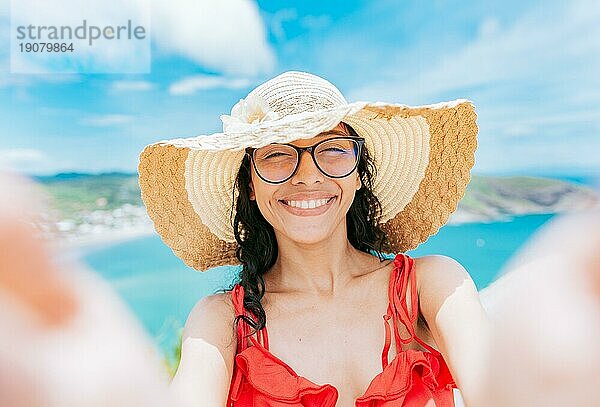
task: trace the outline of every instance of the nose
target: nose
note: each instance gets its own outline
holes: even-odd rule
[[[303,183],[307,185],[312,184],[316,182],[324,182],[324,175],[318,168],[314,162],[311,155],[309,151],[303,151],[299,158],[298,168],[294,174],[291,179],[292,184]]]

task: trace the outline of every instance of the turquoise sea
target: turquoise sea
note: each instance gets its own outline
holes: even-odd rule
[[[218,267],[202,274],[184,265],[160,239],[156,235],[94,250],[85,254],[82,260],[107,280],[131,308],[163,351],[171,352],[177,341],[176,331],[183,325],[190,310],[199,299],[227,286],[235,279],[239,271],[237,267]],[[442,254],[455,258],[469,271],[478,289],[486,287],[497,277],[502,267],[511,256],[530,236],[538,228],[555,215],[549,214],[516,217],[510,221],[489,223],[474,223],[459,225],[446,225],[416,249],[406,252],[412,256],[417,257],[429,254]]]

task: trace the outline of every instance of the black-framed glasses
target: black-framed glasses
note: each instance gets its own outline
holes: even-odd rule
[[[317,168],[325,175],[332,178],[342,178],[347,176],[355,170],[358,164],[365,139],[361,137],[352,137],[344,136],[322,140],[311,146],[303,147],[298,147],[291,144],[282,144],[276,143],[258,148],[246,148],[246,152],[250,157],[257,175],[267,183],[276,184],[287,182],[297,171],[302,153],[305,151],[309,152]]]

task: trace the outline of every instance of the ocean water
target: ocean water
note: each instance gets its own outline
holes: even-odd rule
[[[183,326],[188,314],[199,299],[229,286],[237,278],[239,267],[224,266],[202,273],[187,267],[162,241],[158,236],[150,236],[94,250],[85,254],[82,259],[89,266],[106,279],[139,318],[158,346],[165,352],[171,352],[177,342],[177,329]],[[515,251],[541,226],[555,215],[549,214],[516,217],[510,221],[487,223],[474,223],[459,225],[446,225],[417,248],[406,253],[415,257],[431,254],[443,254],[454,258],[468,270],[478,289],[485,288],[498,276],[503,266]]]

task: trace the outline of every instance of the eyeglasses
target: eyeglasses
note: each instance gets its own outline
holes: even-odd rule
[[[344,178],[353,172],[357,166],[365,139],[361,137],[351,137],[345,136],[323,140],[311,146],[299,147],[289,144],[280,144],[276,143],[258,148],[246,148],[246,154],[250,156],[256,172],[261,179],[268,183],[279,184],[288,180],[296,173],[302,152],[309,151],[317,168],[325,175],[332,178]]]

